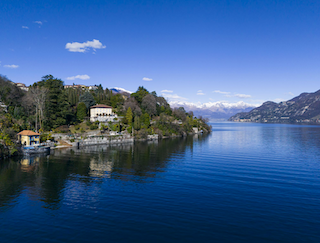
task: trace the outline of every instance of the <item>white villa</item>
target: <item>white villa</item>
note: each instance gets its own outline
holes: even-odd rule
[[[110,106],[99,104],[98,105],[92,106],[90,108],[90,121],[93,122],[97,121],[101,122],[105,122],[114,121],[115,118],[117,118],[117,115],[112,111],[112,107]]]

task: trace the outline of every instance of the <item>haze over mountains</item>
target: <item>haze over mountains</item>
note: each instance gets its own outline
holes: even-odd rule
[[[320,90],[313,93],[303,93],[296,97],[290,100],[278,103],[273,102],[269,101],[264,103],[260,106],[254,109],[249,112],[242,112],[237,114],[233,116],[229,119],[230,121],[251,122],[278,123],[299,123],[320,124]]]
[[[249,111],[258,106],[259,105],[254,105],[250,104],[240,101],[236,103],[220,102],[196,103],[176,101],[169,101],[170,106],[174,108],[177,107],[184,107],[187,112],[192,111],[196,117],[202,116],[211,120],[227,120],[232,116],[240,112],[245,112]],[[113,92],[118,93],[122,93],[129,96],[132,92],[123,88],[115,87],[109,89],[113,91]]]
[[[209,119],[210,120],[226,120],[232,116],[240,112],[246,112],[251,110],[256,107],[250,104],[248,104],[242,101],[236,102],[238,103],[218,102],[210,102],[201,104],[201,103],[198,104],[186,102],[171,101],[173,102],[169,102],[172,108],[173,107],[184,107],[186,111],[193,111],[195,116],[200,117],[198,116],[202,116]]]

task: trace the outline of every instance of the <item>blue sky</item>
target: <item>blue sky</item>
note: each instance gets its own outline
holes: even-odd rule
[[[202,103],[218,101],[236,102],[240,101],[255,104],[268,100],[280,101],[289,99],[303,92],[313,92],[320,89],[320,1],[296,1],[292,0],[270,1],[212,1],[199,0],[143,1],[139,0],[87,1],[52,1],[0,0],[0,29],[2,38],[0,38],[0,74],[5,75],[14,82],[22,82],[28,85],[40,80],[42,76],[49,74],[61,79],[67,84],[101,84],[105,87],[121,87],[134,92],[141,84],[151,91],[155,90],[158,94],[162,93],[171,100],[177,100]]]

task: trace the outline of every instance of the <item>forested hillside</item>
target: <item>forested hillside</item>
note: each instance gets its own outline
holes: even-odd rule
[[[85,123],[89,125],[91,129],[98,129],[97,122],[91,126],[88,120],[90,107],[96,104],[103,104],[111,106],[120,119],[115,124],[110,123],[102,125],[103,129],[119,131],[126,131],[131,134],[133,129],[135,137],[140,138],[144,138],[149,134],[159,134],[160,137],[164,136],[181,135],[192,132],[194,127],[209,133],[211,129],[206,120],[200,117],[195,119],[192,112],[187,113],[182,107],[172,109],[166,100],[162,96],[157,96],[156,92],[150,92],[143,87],[139,87],[136,92],[131,94],[130,97],[118,93],[114,94],[111,90],[104,89],[100,84],[96,90],[88,90],[80,88],[65,88],[62,80],[54,77],[51,75],[47,75],[37,82],[30,86],[28,91],[22,91],[12,82],[4,76],[0,76],[0,101],[8,107],[0,107],[0,153],[3,154],[5,149],[15,151],[16,134],[23,130],[32,130],[39,131],[42,135],[43,139],[47,139],[46,133],[51,132],[70,132],[69,128],[73,126],[78,127],[80,123]],[[82,130],[75,132],[85,132]]]

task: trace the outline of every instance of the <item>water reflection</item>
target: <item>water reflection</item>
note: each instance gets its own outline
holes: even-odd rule
[[[0,162],[0,211],[5,210],[15,205],[17,198],[24,192],[30,200],[40,202],[44,208],[54,209],[59,209],[61,202],[65,196],[65,188],[73,182],[79,183],[86,186],[102,182],[109,179],[120,180],[125,182],[130,181],[136,183],[151,183],[158,173],[165,171],[172,156],[184,154],[186,150],[192,150],[194,142],[201,143],[206,141],[207,136],[197,136],[193,137],[170,139],[162,140],[158,142],[140,142],[129,145],[107,146],[108,145],[93,146],[89,146],[79,149],[72,148],[57,150],[46,156],[31,156],[18,159],[11,159]],[[77,188],[82,187],[78,183]]]

